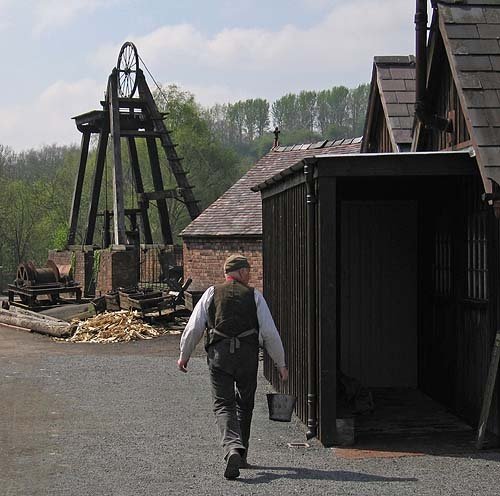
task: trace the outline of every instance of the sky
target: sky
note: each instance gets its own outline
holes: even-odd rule
[[[78,143],[81,137],[70,117],[98,108],[104,93],[108,76],[115,65],[121,45],[126,41],[134,42],[142,59],[157,81],[163,84],[175,84],[194,93],[197,101],[205,106],[251,98],[265,98],[271,101],[289,92],[326,89],[340,84],[352,87],[370,81],[374,55],[407,55],[414,52],[414,0],[118,0],[0,0],[1,92],[0,143],[19,151],[44,145]]]

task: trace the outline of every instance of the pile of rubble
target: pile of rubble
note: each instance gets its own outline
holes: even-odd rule
[[[155,326],[144,323],[136,311],[127,311],[124,310],[115,312],[106,312],[82,321],[73,321],[72,326],[73,331],[71,337],[65,339],[66,341],[77,342],[105,343],[122,342],[145,339],[150,339],[167,334],[179,334],[181,331],[177,329],[167,329],[162,326]]]

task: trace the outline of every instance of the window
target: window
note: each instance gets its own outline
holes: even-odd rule
[[[488,270],[487,247],[487,227],[488,213],[487,206],[481,199],[482,186],[479,181],[471,181],[466,186],[467,193],[466,197],[467,213],[466,254],[467,258],[466,289],[466,294],[467,298],[477,300],[488,300]]]
[[[451,296],[451,236],[443,220],[437,227],[435,236],[434,273],[434,286],[436,294],[442,296]]]

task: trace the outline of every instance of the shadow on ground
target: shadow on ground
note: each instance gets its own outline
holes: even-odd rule
[[[254,469],[258,471],[253,478],[245,479],[238,479],[238,481],[247,484],[258,484],[269,483],[275,480],[284,478],[294,480],[316,480],[352,482],[417,482],[419,479],[411,478],[387,477],[348,471],[334,471],[311,469],[290,467],[262,466],[252,465],[252,473]],[[262,470],[273,471],[273,472],[262,472]],[[274,472],[279,471],[279,474]]]

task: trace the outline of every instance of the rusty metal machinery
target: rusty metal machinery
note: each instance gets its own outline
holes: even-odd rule
[[[72,283],[72,272],[71,265],[58,265],[50,259],[43,268],[36,268],[33,262],[22,263],[18,266],[15,284],[18,287],[28,287],[48,285],[66,285]]]
[[[37,268],[33,262],[21,263],[18,267],[16,277],[14,284],[9,285],[8,293],[9,299],[9,304],[32,309],[37,309],[46,308],[63,303],[73,303],[81,301],[81,287],[73,280],[72,269],[71,265],[57,264],[54,261],[48,260],[45,267]],[[61,298],[61,294],[69,294],[74,295],[74,299],[64,300]]]

